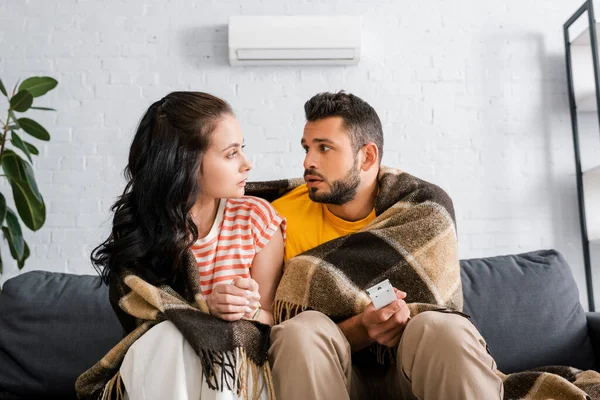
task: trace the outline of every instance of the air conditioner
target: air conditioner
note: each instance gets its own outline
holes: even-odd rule
[[[229,58],[231,66],[246,65],[357,65],[360,59],[361,47],[361,17],[333,16],[230,16],[229,21]]]

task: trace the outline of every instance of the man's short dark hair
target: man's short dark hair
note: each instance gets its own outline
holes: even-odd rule
[[[378,149],[380,162],[383,155],[383,134],[381,122],[375,110],[366,102],[360,98],[352,94],[342,91],[335,93],[325,92],[317,94],[305,103],[304,108],[307,121],[313,122],[324,118],[338,116],[343,118],[343,125],[349,133],[353,150],[356,152],[363,146],[369,142],[375,143]]]

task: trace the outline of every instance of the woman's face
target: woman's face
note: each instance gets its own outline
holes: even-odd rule
[[[200,191],[202,195],[217,198],[233,198],[243,196],[248,173],[252,167],[242,150],[243,144],[243,136],[240,125],[236,118],[231,115],[226,115],[220,119],[212,134],[210,146],[204,156],[202,164],[202,171],[199,179]]]

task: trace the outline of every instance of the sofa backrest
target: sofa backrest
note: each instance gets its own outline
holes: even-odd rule
[[[107,286],[101,284],[98,276],[81,276],[68,274],[34,271],[20,275],[5,282],[0,297],[0,398],[7,397],[9,393],[24,398],[71,398],[75,397],[74,384],[76,378],[99,360],[121,339],[123,331],[109,303]]]
[[[473,323],[478,327],[501,371],[507,373],[551,365],[566,365],[583,369],[592,369],[595,364],[594,355],[588,335],[586,316],[579,300],[579,292],[570,269],[562,255],[553,250],[543,250],[516,255],[512,255],[460,261],[464,299],[464,312],[472,316]]]

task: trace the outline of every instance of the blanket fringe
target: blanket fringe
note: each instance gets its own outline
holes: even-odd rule
[[[123,400],[124,398],[123,383],[119,372],[117,372],[107,383],[104,388],[101,398],[101,400]]]
[[[281,301],[275,301],[273,304],[273,313],[276,325],[280,323],[291,318],[300,313],[307,310],[307,307],[289,302]]]
[[[250,365],[252,377],[252,389],[253,387],[252,396],[252,400],[258,400],[261,393],[264,387],[263,386],[259,387],[259,367],[253,363],[250,364]]]
[[[382,345],[375,343],[371,349],[371,351],[376,353],[376,358],[378,363],[382,365],[390,364],[394,364],[396,358],[397,350],[396,348],[392,348]]]
[[[240,363],[240,367],[238,371],[238,388],[237,393],[238,397],[243,399],[248,400],[248,383],[249,379],[248,374],[249,374],[248,361],[247,356],[244,349],[240,348],[238,351]]]
[[[233,354],[226,354],[226,355],[204,351],[201,357],[202,361],[204,378],[211,389],[220,391],[226,388],[236,393],[239,398],[246,400],[259,400],[266,388],[269,400],[275,400],[275,396],[274,387],[269,364],[265,363],[262,368],[263,383],[259,385],[259,379],[261,375],[260,367],[251,360],[243,348],[237,348],[237,357]],[[212,363],[212,366],[205,366],[208,362]],[[249,390],[250,385],[252,385],[252,390]]]
[[[269,363],[265,363],[263,370],[263,377],[265,384],[266,382],[268,398],[274,400],[276,399],[275,395],[274,384],[272,375]]]

